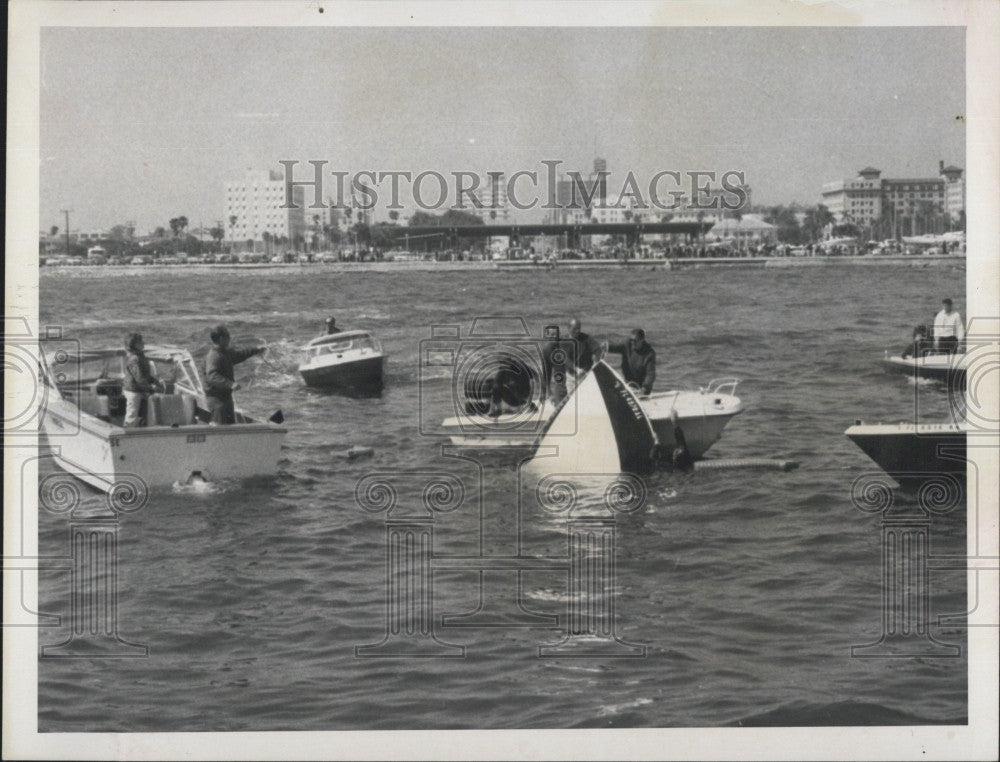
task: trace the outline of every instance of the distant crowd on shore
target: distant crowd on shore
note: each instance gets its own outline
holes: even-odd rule
[[[800,246],[769,243],[739,244],[724,242],[648,245],[633,247],[616,246],[574,249],[511,248],[504,250],[450,249],[422,252],[415,251],[366,249],[317,252],[285,252],[270,255],[262,252],[225,253],[188,256],[183,254],[157,257],[142,255],[127,257],[90,256],[86,257],[59,255],[39,257],[41,266],[212,265],[261,265],[375,262],[465,262],[530,261],[541,264],[577,260],[649,260],[778,257],[931,256],[962,256],[965,252],[964,242],[945,243],[934,247],[908,245],[897,242],[885,242],[875,245],[839,244],[827,245],[823,243]]]

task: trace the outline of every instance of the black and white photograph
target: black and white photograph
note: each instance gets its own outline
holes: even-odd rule
[[[725,3],[79,2],[17,0],[9,11],[4,367],[4,758],[17,759],[996,759],[998,740],[998,467],[1000,412],[1000,7],[994,2]]]

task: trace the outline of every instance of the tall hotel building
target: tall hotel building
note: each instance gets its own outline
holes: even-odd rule
[[[898,231],[915,232],[914,227],[920,227],[922,232],[944,232],[930,229],[937,227],[951,227],[959,224],[965,208],[965,183],[962,169],[952,166],[945,167],[941,160],[938,177],[912,178],[882,178],[880,170],[870,167],[861,170],[857,178],[826,183],[822,190],[822,200],[837,222],[852,222],[859,225],[871,225],[881,220],[888,222]]]
[[[265,231],[275,238],[286,237],[294,245],[298,237],[303,235],[308,227],[307,220],[312,220],[313,211],[305,208],[305,187],[293,186],[293,202],[297,209],[282,208],[285,203],[285,184],[283,173],[266,170],[248,170],[242,181],[227,181],[225,188],[225,202],[226,216],[224,223],[227,238],[234,242],[263,240]],[[328,209],[314,211],[323,215],[328,214]]]

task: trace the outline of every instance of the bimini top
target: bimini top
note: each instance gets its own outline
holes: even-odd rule
[[[370,332],[362,330],[352,330],[350,331],[342,331],[332,334],[323,334],[311,340],[306,346],[311,348],[328,344],[336,344],[343,343],[348,345],[356,339],[372,339]]]

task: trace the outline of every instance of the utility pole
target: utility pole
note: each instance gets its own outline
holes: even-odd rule
[[[66,250],[66,254],[68,257],[70,250],[70,241],[69,218],[69,213],[74,210],[60,210],[65,216],[65,228]]]

